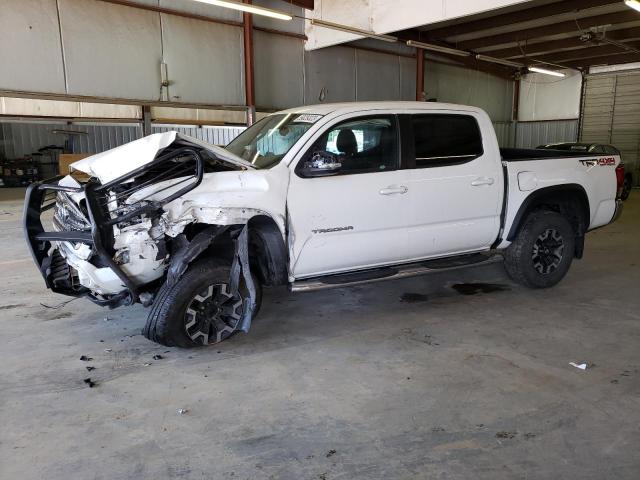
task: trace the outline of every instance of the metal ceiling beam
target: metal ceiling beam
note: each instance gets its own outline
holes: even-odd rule
[[[530,56],[570,48],[584,48],[592,45],[579,39],[578,33],[574,38],[527,44],[525,44],[520,47],[513,47],[497,50],[492,50],[491,54],[496,57],[512,59],[520,58],[524,56]],[[640,39],[640,27],[634,27],[623,29],[610,31],[606,32],[606,37],[617,41],[624,42]]]
[[[450,54],[438,52],[429,52],[426,50],[417,49],[418,56],[422,52],[448,59],[460,65],[461,66],[491,74],[506,79],[512,79],[515,69],[504,66],[477,60],[472,54],[468,57],[462,57]],[[406,30],[397,34],[400,41],[405,42],[409,40],[420,41],[425,39],[420,38],[420,32],[415,30]],[[444,42],[430,42],[445,47],[456,48]],[[434,61],[429,58],[426,58],[426,61]]]
[[[315,9],[314,8],[314,0],[290,0],[286,3],[290,3],[297,6],[311,10]]]
[[[490,17],[449,26],[445,27],[437,28],[428,31],[430,38],[443,38],[470,33],[522,22],[542,17],[547,17],[579,11],[620,2],[619,0],[566,0],[546,5],[533,7],[507,13],[494,15]]]
[[[564,62],[574,60],[578,60],[606,56],[633,53],[618,46],[609,44],[602,44],[602,45],[585,48],[566,51],[547,54],[545,55],[531,55],[532,60],[539,60],[551,62]],[[633,48],[640,49],[640,42],[636,41],[625,44]]]
[[[564,64],[573,68],[588,68],[589,66],[600,65],[613,65],[627,63],[640,62],[640,54],[634,53],[629,54],[615,55],[614,56],[580,60],[564,62]]]
[[[636,22],[640,21],[640,15],[635,11],[628,9],[625,11],[583,18],[576,20],[559,22],[539,27],[530,28],[502,34],[488,36],[466,41],[458,42],[456,48],[471,50],[501,45],[554,35],[570,33],[577,33],[581,30],[587,30],[592,27],[619,23]]]

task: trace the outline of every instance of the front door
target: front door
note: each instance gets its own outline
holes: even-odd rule
[[[407,239],[407,189],[404,171],[399,169],[399,139],[396,115],[382,114],[364,115],[336,121],[312,139],[311,146],[297,162],[291,176],[288,197],[288,211],[290,218],[290,251],[294,278],[302,278],[370,267],[402,261]],[[304,173],[305,166],[319,155],[340,164],[341,168],[329,176],[312,176]]]

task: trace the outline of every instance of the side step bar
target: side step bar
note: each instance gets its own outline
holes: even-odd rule
[[[394,279],[406,278],[444,271],[448,271],[475,266],[482,266],[502,262],[504,258],[499,254],[494,253],[490,254],[474,254],[424,261],[416,263],[372,269],[368,270],[310,278],[293,282],[290,287],[291,292],[305,292],[338,287],[352,286]]]

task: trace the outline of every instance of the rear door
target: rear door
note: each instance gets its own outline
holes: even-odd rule
[[[495,240],[499,231],[501,207],[504,188],[500,155],[491,124],[487,117],[474,112],[432,112],[401,115],[404,154],[408,177],[408,199],[410,219],[407,243],[407,255],[413,259],[420,259],[488,249]],[[492,137],[483,138],[481,131],[490,132]]]

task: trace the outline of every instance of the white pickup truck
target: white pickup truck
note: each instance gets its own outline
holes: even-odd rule
[[[448,104],[409,102],[372,102],[308,106],[271,114],[244,131],[224,149],[173,132],[155,134],[72,164],[72,168],[90,177],[83,182],[70,175],[28,188],[24,219],[27,242],[48,287],[58,293],[86,297],[99,304],[112,307],[139,302],[151,308],[143,334],[161,344],[189,347],[219,342],[237,331],[247,331],[261,301],[261,285],[288,285],[295,292],[403,277],[502,260],[511,279],[534,289],[552,286],[564,277],[573,259],[582,257],[586,232],[614,221],[621,211],[619,197],[624,177],[618,156],[535,150],[500,149],[489,117],[479,108]]]

